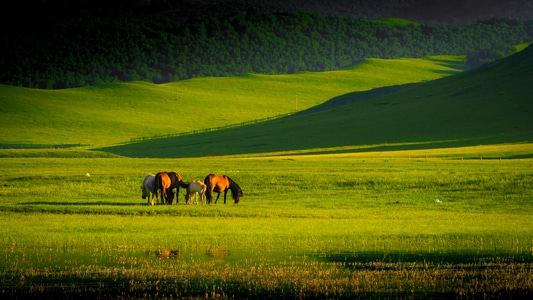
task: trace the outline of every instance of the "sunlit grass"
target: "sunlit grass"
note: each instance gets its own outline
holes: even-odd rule
[[[0,86],[0,126],[5,134],[0,135],[0,144],[31,144],[52,145],[73,143],[78,144],[105,145],[128,142],[131,138],[171,134],[240,123],[306,109],[348,92],[367,90],[377,87],[436,79],[449,74],[434,72],[444,69],[452,73],[460,72],[454,62],[454,58],[450,57],[450,64],[434,61],[430,59],[370,60],[350,70],[288,75],[260,75],[252,74],[242,77],[206,77],[159,85],[142,82],[121,83],[102,86],[50,91],[4,86]]]
[[[447,295],[471,297],[477,295],[520,295],[533,291],[532,264],[533,218],[531,160],[526,154],[531,153],[530,144],[516,144],[429,150],[332,154],[288,153],[260,157],[252,155],[188,159],[137,159],[102,156],[87,150],[37,150],[1,150],[2,169],[0,173],[0,286],[10,296],[42,295],[67,296],[106,293],[131,297],[165,296],[182,297],[348,297],[380,295],[407,297],[430,295]],[[179,205],[151,206],[141,199],[140,184],[147,172],[178,171],[186,180],[199,179],[212,172],[230,175],[243,188],[245,196],[240,204],[184,205],[182,190]]]

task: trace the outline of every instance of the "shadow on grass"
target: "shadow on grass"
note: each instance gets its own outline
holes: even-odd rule
[[[442,270],[457,271],[466,270],[474,272],[479,272],[492,269],[512,268],[518,266],[533,265],[533,256],[526,252],[520,253],[509,253],[500,251],[494,249],[491,251],[475,252],[471,251],[440,252],[415,252],[411,253],[401,252],[372,252],[350,253],[343,253],[320,255],[314,255],[317,260],[326,262],[339,264],[350,270],[357,271],[387,271],[410,270],[414,271],[419,270]]]
[[[357,295],[372,299],[388,298],[403,299],[447,299],[465,296],[469,299],[484,299],[488,298],[503,299],[530,297],[533,292],[533,286],[530,282],[533,259],[529,251],[511,253],[494,249],[485,251],[465,250],[442,252],[368,252],[357,253],[353,252],[319,255],[314,255],[318,261],[332,263],[357,274],[361,278],[365,278],[373,283],[370,287],[372,292]]]

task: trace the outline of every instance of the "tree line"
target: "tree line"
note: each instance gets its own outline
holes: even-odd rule
[[[138,80],[162,83],[202,76],[234,76],[248,73],[287,74],[308,71],[327,71],[351,67],[365,58],[423,57],[431,55],[466,55],[472,64],[481,64],[512,53],[512,45],[531,41],[533,36],[533,25],[518,20],[500,19],[487,20],[467,25],[439,25],[408,22],[380,21],[343,17],[325,16],[315,13],[264,13],[254,8],[219,19],[211,17],[195,17],[185,23],[177,22],[169,17],[159,17],[155,20],[145,19],[137,20],[125,18],[82,17],[48,27],[35,27],[23,34],[3,35],[4,45],[0,59],[0,83],[46,89],[58,89]]]

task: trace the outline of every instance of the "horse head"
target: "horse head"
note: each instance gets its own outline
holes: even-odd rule
[[[230,179],[231,180],[230,184],[230,188],[232,192],[232,196],[235,204],[238,204],[243,196],[243,192],[237,183]]]
[[[140,186],[140,187],[142,191],[142,199],[144,199],[148,198],[149,194],[148,196],[149,193],[148,193],[146,188],[145,188],[144,184]]]
[[[237,204],[238,204],[243,196],[243,193],[241,189],[237,194],[237,196],[234,195],[233,197],[236,205]]]

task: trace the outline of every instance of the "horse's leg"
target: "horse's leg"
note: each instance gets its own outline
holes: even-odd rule
[[[161,190],[159,189],[156,190],[155,199],[158,203],[159,204],[160,204],[159,201],[160,194],[159,194]]]
[[[172,189],[170,186],[167,191],[167,198],[168,196],[167,203],[168,205],[172,205],[174,197],[174,195],[172,191]],[[168,191],[170,191],[170,195],[172,196],[169,196]]]
[[[216,197],[215,204],[216,204],[220,196],[220,192],[218,192],[217,199]]]
[[[224,204],[226,204],[226,197],[228,189],[227,191],[227,188],[224,192]]]

